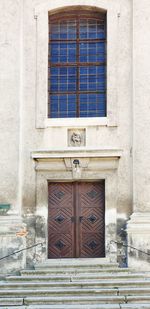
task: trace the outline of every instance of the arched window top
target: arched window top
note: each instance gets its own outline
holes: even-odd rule
[[[48,116],[53,118],[80,117],[98,117],[106,115],[106,33],[106,12],[101,12],[93,10],[77,9],[77,7],[74,9],[68,10],[49,15],[49,112]]]
[[[103,17],[105,18],[107,13],[107,11],[103,9],[96,7],[91,6],[87,6],[83,5],[84,6],[79,5],[77,6],[69,6],[57,9],[58,10],[53,10],[49,12],[49,17],[51,20],[54,19],[60,19],[67,18],[67,16],[71,17],[72,16],[76,16],[74,17],[81,16],[81,15],[87,17],[85,16],[90,16],[92,15],[98,18]]]

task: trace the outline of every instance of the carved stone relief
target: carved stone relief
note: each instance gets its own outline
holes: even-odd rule
[[[85,146],[86,134],[85,129],[69,129],[68,132],[68,146],[75,147]]]

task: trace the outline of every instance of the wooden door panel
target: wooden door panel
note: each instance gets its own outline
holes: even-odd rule
[[[87,233],[87,231],[90,233],[95,233],[93,232],[97,231],[95,232],[100,231],[104,228],[104,220],[102,219],[102,215],[100,209],[93,208],[87,209],[86,206],[83,210],[82,208],[81,216],[83,219],[81,220],[82,226],[82,231],[85,233]]]
[[[48,192],[48,199],[49,207],[52,208],[68,208],[72,209],[72,205],[73,201],[72,202],[73,194],[73,183],[49,183]]]
[[[103,257],[105,253],[105,241],[104,236],[105,224],[104,220],[105,206],[105,202],[104,198],[105,194],[104,189],[104,182],[88,183],[50,183],[48,187],[49,198],[48,201],[49,206],[48,225],[48,258],[91,257]]]
[[[51,213],[48,220],[49,228],[50,229],[52,233],[68,233],[69,230],[69,233],[72,229],[72,220],[71,222],[72,214],[72,209],[66,208],[62,209],[51,209]]]
[[[85,208],[90,207],[91,209],[91,205],[92,203],[93,207],[100,207],[100,203],[103,203],[104,201],[104,191],[103,193],[104,185],[101,183],[92,183],[88,182],[90,183],[79,183],[79,188],[80,186],[79,193],[80,197],[81,207],[85,207],[83,206],[87,207]]]
[[[55,234],[56,233],[51,233],[49,236],[49,241],[48,254],[48,258],[63,258],[74,257],[74,252],[72,246],[72,239],[71,234],[64,233],[60,234],[59,233]]]
[[[72,222],[72,217],[74,217],[73,196],[73,183],[50,183],[48,188],[49,198],[48,202],[49,206],[48,225],[48,258],[70,257],[74,257],[74,222]]]
[[[81,258],[91,258],[102,257],[106,256],[103,254],[105,253],[104,250],[103,237],[98,233],[93,234],[87,233],[82,233],[82,243],[80,255]]]
[[[105,254],[105,246],[104,231],[105,227],[104,222],[104,213],[105,215],[104,208],[105,205],[104,200],[104,183],[80,183],[79,188],[79,198],[78,202],[79,204],[81,222],[80,223],[80,257],[103,257]]]

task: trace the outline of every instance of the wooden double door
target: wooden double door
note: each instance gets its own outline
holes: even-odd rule
[[[100,182],[79,182],[57,183],[49,183],[48,186],[48,258],[66,258],[81,257],[85,258],[100,257],[105,257],[105,224],[104,220],[105,214],[105,194],[104,181]]]

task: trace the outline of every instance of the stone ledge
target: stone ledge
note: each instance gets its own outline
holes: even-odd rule
[[[74,149],[54,150],[44,150],[34,151],[31,153],[31,157],[36,160],[42,159],[55,158],[67,158],[82,157],[86,158],[84,157],[92,158],[90,157],[99,158],[114,158],[119,159],[122,155],[122,153],[123,151],[119,149],[86,149],[85,151],[85,148],[76,149],[72,148]]]
[[[121,151],[114,149],[87,149],[89,150],[82,149],[78,150],[74,149],[70,150],[66,150],[48,151],[42,151],[32,152],[32,158],[36,161],[35,170],[60,171],[74,171],[74,160],[78,158],[79,165],[78,165],[80,169],[88,171],[97,171],[95,172],[106,170],[114,170],[118,168],[118,163],[121,156]]]

